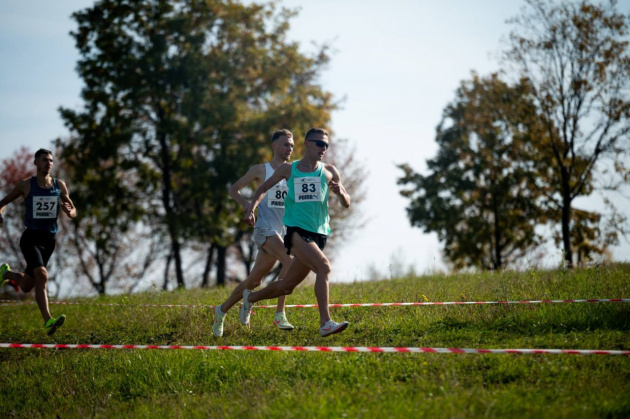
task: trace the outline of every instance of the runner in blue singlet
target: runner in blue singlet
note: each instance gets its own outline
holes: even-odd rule
[[[49,150],[41,149],[35,153],[36,176],[22,180],[18,184],[13,191],[0,201],[0,227],[3,223],[2,214],[7,204],[22,196],[25,200],[25,229],[20,240],[20,247],[27,264],[24,273],[11,271],[7,263],[0,265],[0,286],[8,284],[29,293],[34,287],[36,300],[44,321],[44,326],[48,335],[52,335],[65,321],[65,315],[61,315],[56,318],[52,317],[49,310],[47,291],[48,273],[47,264],[55,248],[55,239],[57,231],[57,220],[60,209],[71,218],[76,217],[76,210],[70,198],[66,184],[61,180],[51,177],[50,173],[53,166],[53,155]]]
[[[301,160],[292,164],[285,164],[276,170],[273,175],[258,188],[252,200],[252,204],[244,220],[252,226],[255,221],[254,212],[266,192],[279,182],[287,180],[288,192],[285,202],[285,210],[284,223],[287,229],[284,241],[286,249],[295,257],[283,281],[272,284],[257,292],[243,290],[243,309],[249,313],[254,302],[290,294],[297,285],[303,281],[311,270],[316,274],[315,290],[320,316],[320,335],[325,336],[341,332],[347,328],[348,322],[336,323],[329,317],[328,280],[331,269],[331,264],[323,252],[327,237],[330,233],[328,204],[329,190],[338,196],[341,205],[348,209],[351,199],[342,184],[340,175],[335,166],[321,162],[329,146],[329,136],[326,130],[319,128],[312,128],[305,136],[305,154]]]

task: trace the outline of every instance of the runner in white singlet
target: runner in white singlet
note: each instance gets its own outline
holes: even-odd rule
[[[214,307],[215,317],[213,328],[213,335],[220,338],[223,334],[225,316],[229,309],[241,299],[243,290],[252,290],[260,285],[265,275],[272,270],[278,260],[282,265],[279,275],[279,282],[283,279],[291,263],[292,258],[285,252],[282,237],[286,232],[283,224],[284,208],[284,201],[287,191],[286,183],[279,183],[266,194],[263,202],[258,209],[259,218],[254,227],[253,239],[259,250],[252,270],[246,280],[238,285],[227,300],[220,306]],[[262,183],[271,177],[276,169],[289,160],[294,147],[293,136],[289,130],[284,129],[273,132],[271,145],[274,153],[271,162],[254,166],[228,189],[230,194],[242,207],[246,214],[252,204],[241,195],[240,190],[253,182]],[[283,330],[291,330],[295,328],[288,322],[284,309],[285,296],[281,296],[278,300],[277,308],[273,323]],[[249,324],[250,312],[241,310],[240,317],[241,324]]]

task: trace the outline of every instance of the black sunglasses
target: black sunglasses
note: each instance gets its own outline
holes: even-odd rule
[[[327,150],[328,149],[330,145],[326,142],[321,140],[308,140],[306,141],[313,142],[319,147]]]

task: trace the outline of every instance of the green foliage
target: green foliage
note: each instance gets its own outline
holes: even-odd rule
[[[61,115],[74,136],[57,142],[73,166],[73,182],[77,187],[80,222],[86,238],[106,256],[121,251],[111,239],[125,233],[140,220],[156,237],[167,236],[170,243],[165,251],[173,258],[179,287],[185,285],[180,251],[185,244],[198,241],[224,248],[232,243],[240,216],[237,206],[228,198],[227,185],[268,153],[269,134],[276,128],[288,127],[298,134],[312,125],[326,125],[335,106],[331,95],[317,84],[319,74],[328,61],[327,46],[322,47],[313,57],[301,54],[296,43],[287,40],[291,12],[284,10],[277,12],[274,5],[242,4],[237,1],[152,0],[142,2],[101,0],[92,7],[74,14],[79,27],[72,34],[81,55],[77,68],[85,83],[82,94],[85,104],[83,111],[61,108]]]
[[[45,350],[1,349],[0,356],[1,391],[0,416],[209,417],[336,417],[511,416],[624,417],[630,415],[630,357],[558,355],[507,355],[295,353],[207,351],[95,350]],[[327,338],[319,338],[317,309],[287,309],[288,318],[298,328],[291,332],[279,331],[272,323],[273,309],[255,309],[250,330],[239,323],[237,308],[228,314],[224,339],[212,338],[212,314],[210,309],[139,307],[133,304],[217,304],[232,290],[221,289],[150,293],[82,300],[87,303],[120,303],[122,307],[87,305],[62,306],[68,320],[52,339],[45,336],[37,309],[31,305],[1,307],[4,321],[0,323],[0,342],[220,345],[385,346],[494,348],[630,349],[630,309],[628,303],[599,303],[496,306],[441,306],[344,308],[330,309],[333,318],[352,322],[347,332]],[[628,297],[630,293],[630,266],[624,265],[572,271],[491,272],[468,275],[409,277],[386,281],[331,285],[331,302],[359,302],[487,300],[563,299]],[[288,305],[315,301],[311,286],[299,288],[287,301]],[[62,311],[61,306],[52,306],[54,314]]]
[[[531,98],[531,89],[526,80],[511,86],[500,80],[497,74],[481,79],[474,73],[472,80],[463,82],[456,94],[456,98],[444,111],[443,119],[438,128],[436,138],[439,148],[437,156],[426,163],[430,174],[425,176],[415,173],[407,163],[399,166],[405,174],[397,183],[410,188],[400,192],[411,201],[407,211],[411,224],[423,228],[425,232],[436,232],[444,245],[444,255],[457,269],[473,266],[492,269],[508,266],[537,245],[541,239],[534,229],[547,221],[547,213],[542,204],[545,191],[539,187],[541,172],[533,161],[541,158],[536,147],[544,133]]]
[[[528,79],[547,135],[540,144],[550,158],[547,163],[552,175],[541,179],[551,191],[548,206],[555,208],[567,264],[574,264],[573,252],[577,250],[580,257],[596,249],[597,245],[590,246],[582,240],[587,236],[594,240],[599,237],[600,248],[617,243],[617,233],[626,220],[613,217],[612,233],[600,234],[598,225],[591,224],[593,218],[598,218],[599,214],[575,214],[572,201],[577,197],[590,195],[595,189],[617,190],[629,181],[628,154],[630,150],[630,98],[627,91],[630,84],[629,17],[617,11],[617,0],[612,0],[599,5],[587,0],[572,2],[555,2],[547,0],[526,0],[527,5],[522,14],[511,21],[514,26],[505,56],[511,63],[516,64],[521,76]],[[611,172],[619,176],[600,176]]]
[[[617,1],[611,1],[604,5],[595,5],[585,0],[578,2],[558,2],[543,0],[527,0],[523,13],[511,21],[515,26],[505,58],[518,66],[520,81],[509,86],[493,75],[486,79],[463,82],[455,102],[446,108],[437,135],[439,155],[427,163],[429,175],[423,176],[415,173],[408,164],[400,165],[404,173],[398,183],[411,187],[400,192],[411,200],[408,212],[411,224],[437,233],[444,246],[445,257],[457,268],[476,266],[491,268],[505,266],[537,245],[541,239],[535,232],[535,227],[549,223],[559,226],[553,237],[564,250],[566,264],[585,262],[594,255],[605,254],[608,246],[617,244],[625,229],[626,218],[606,201],[613,211],[606,218],[597,212],[573,208],[574,198],[591,195],[597,189],[617,190],[628,183],[627,157],[630,147],[630,100],[627,89],[630,78],[629,19],[616,11]],[[611,172],[619,176],[603,177]]]

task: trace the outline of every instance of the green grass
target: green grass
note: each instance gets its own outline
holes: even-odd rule
[[[590,355],[510,355],[310,353],[290,352],[0,349],[0,417],[355,417],[603,417],[630,417],[630,357]],[[210,331],[213,318],[211,309],[102,306],[50,306],[54,314],[66,313],[68,320],[52,339],[45,335],[37,308],[32,305],[1,307],[0,342],[45,343],[331,346],[399,346],[422,347],[609,349],[630,349],[630,303],[584,303],[570,304],[331,308],[332,318],[352,322],[346,332],[326,338],[319,337],[317,308],[288,309],[287,315],[297,329],[287,333],[272,326],[273,309],[255,309],[250,330],[238,323],[238,309],[228,314],[224,339],[215,339]],[[536,271],[412,277],[386,281],[331,285],[331,303],[356,303],[416,301],[451,301],[604,298],[630,298],[630,265],[570,271]],[[149,293],[81,301],[132,304],[218,304],[232,289],[194,290],[167,293]],[[287,304],[315,303],[311,285],[299,289],[288,298]]]

